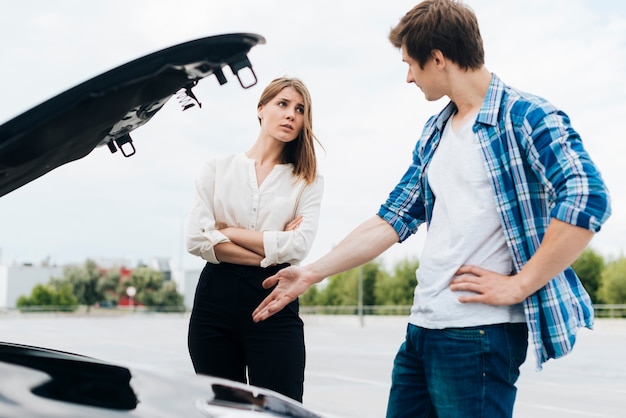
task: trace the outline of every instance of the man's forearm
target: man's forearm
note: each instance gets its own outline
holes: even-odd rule
[[[356,267],[374,259],[394,244],[398,242],[399,238],[395,231],[388,223],[378,216],[374,216],[357,227],[332,249],[329,253],[312,263],[303,268],[315,276],[317,283],[325,278]]]
[[[554,277],[571,265],[582,253],[593,237],[593,232],[558,220],[553,218],[537,251],[517,275],[524,294],[528,296],[538,290]]]

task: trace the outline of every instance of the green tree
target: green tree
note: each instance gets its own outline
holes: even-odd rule
[[[598,291],[598,298],[602,303],[613,304],[626,304],[626,258],[620,256],[620,258],[607,264],[602,274],[600,287]]]
[[[313,285],[303,294],[299,297],[299,302],[301,306],[316,306],[321,304],[318,301],[320,297],[320,291],[318,285]]]
[[[184,310],[183,295],[177,292],[175,283],[171,281],[165,281],[163,273],[143,266],[133,270],[129,279],[121,283],[121,288],[124,293],[129,286],[135,287],[136,291],[135,299],[137,303],[150,307],[157,308],[157,310],[179,311]]]
[[[377,304],[382,305],[411,305],[413,301],[413,297],[414,291],[417,281],[415,272],[419,266],[419,262],[417,258],[412,259],[408,258],[401,261],[395,265],[391,275],[387,275],[385,280],[381,280],[377,281],[375,291]]]
[[[67,284],[71,286],[72,292],[76,297],[79,303],[86,306],[88,311],[95,304],[104,299],[104,294],[98,289],[98,283],[103,273],[101,271],[93,260],[87,260],[83,266],[69,266],[64,269],[64,276],[60,279],[54,279],[51,281],[52,285],[58,288]]]
[[[176,288],[176,283],[171,281],[165,281],[159,289],[152,294],[152,301],[150,306],[154,307],[157,311],[178,312],[183,312],[185,311],[183,295],[178,292]]]
[[[154,294],[158,289],[160,289],[163,283],[163,275],[161,272],[142,266],[133,270],[129,279],[122,284],[124,291],[124,293],[129,286],[133,286],[136,290],[136,294],[135,299],[137,303],[149,306],[153,304]]]
[[[119,297],[122,292],[120,284],[121,273],[119,269],[115,270],[110,270],[104,273],[98,280],[96,289],[102,296],[101,302],[104,302],[110,305],[117,305],[119,301]]]
[[[327,279],[326,286],[320,291],[317,300],[319,304],[335,306],[358,305],[359,283],[359,275],[362,279],[363,305],[376,305],[375,285],[378,280],[384,280],[387,274],[381,267],[378,261],[374,260],[367,263],[361,266],[332,276]]]
[[[20,296],[16,302],[17,307],[22,309],[36,307],[38,311],[75,311],[78,306],[78,301],[72,292],[71,286],[68,284],[56,287],[49,284],[37,284],[32,290],[30,296]]]
[[[320,293],[319,301],[320,305],[333,306],[357,305],[358,280],[357,270],[350,270],[334,275],[326,279],[323,289]]]
[[[571,266],[580,279],[591,298],[594,303],[598,303],[598,295],[597,295],[601,282],[602,273],[605,267],[604,259],[598,254],[588,247]]]

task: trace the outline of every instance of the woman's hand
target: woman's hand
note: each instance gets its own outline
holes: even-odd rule
[[[286,224],[284,228],[284,231],[291,231],[295,230],[299,227],[302,222],[303,218],[302,215],[298,215],[298,216]]]

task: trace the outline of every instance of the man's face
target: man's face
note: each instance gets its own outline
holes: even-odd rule
[[[404,45],[401,49],[403,62],[407,63],[409,67],[406,79],[407,83],[413,83],[422,90],[427,101],[435,101],[441,98],[444,94],[439,91],[441,86],[440,82],[441,72],[435,63],[434,58],[430,58],[422,69],[416,60],[409,56]]]

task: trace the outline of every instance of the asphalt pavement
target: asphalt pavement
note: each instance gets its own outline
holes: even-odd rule
[[[304,404],[327,418],[384,418],[393,358],[403,339],[407,317],[366,316],[361,319],[353,316],[304,316],[307,360]],[[188,375],[194,374],[186,347],[188,314],[150,314],[141,312],[104,315],[93,313],[89,314],[34,314],[0,313],[0,340],[47,347],[81,354],[129,366],[151,367]],[[599,319],[593,331],[581,330],[573,353],[561,359],[548,361],[541,372],[535,371],[535,360],[531,351],[522,369],[515,412],[515,418],[570,418],[575,417],[613,418],[624,417],[626,407],[626,320]]]

